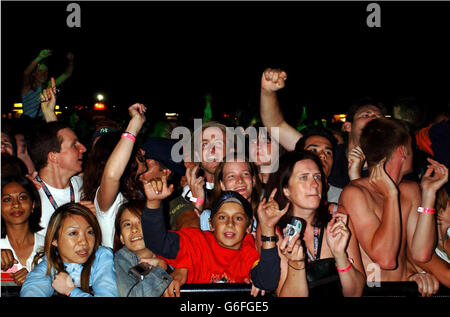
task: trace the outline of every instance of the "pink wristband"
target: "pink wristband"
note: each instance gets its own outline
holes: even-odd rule
[[[136,138],[133,134],[127,132],[123,132],[125,133],[122,133],[121,137],[123,138],[127,138],[133,141],[134,142]]]
[[[435,214],[435,210],[434,208],[430,208],[418,207],[418,210],[416,210],[420,213]]]
[[[338,272],[343,273],[344,273],[350,270],[352,266],[353,260],[354,259],[348,258],[349,262],[349,265],[343,269],[340,269],[336,267]]]
[[[205,204],[204,203],[204,200],[198,199],[200,198],[190,197],[190,201],[196,203],[197,203],[201,205]]]

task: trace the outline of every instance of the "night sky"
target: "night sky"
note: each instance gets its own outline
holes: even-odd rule
[[[366,24],[366,2],[283,2],[195,2],[78,2],[81,6],[81,28],[69,28],[66,24],[68,2],[2,2],[1,37],[1,90],[2,112],[9,111],[14,102],[20,102],[20,92],[23,70],[38,54],[41,49],[50,48],[55,52],[49,59],[50,75],[57,76],[65,70],[65,53],[72,51],[75,56],[75,69],[73,75],[62,87],[57,103],[71,107],[78,105],[92,105],[98,92],[105,94],[107,106],[115,105],[123,110],[135,102],[141,102],[149,106],[155,116],[174,111],[186,117],[202,117],[206,93],[212,94],[214,115],[224,111],[242,110],[247,114],[258,114],[260,76],[266,67],[282,68],[288,72],[287,86],[279,95],[287,121],[293,122],[299,118],[301,106],[306,106],[311,116],[322,117],[332,113],[344,113],[350,103],[362,96],[370,95],[390,105],[399,97],[412,96],[427,108],[450,102],[450,61],[448,47],[450,24],[450,3],[399,2],[395,3],[381,2],[381,28],[369,28]]]

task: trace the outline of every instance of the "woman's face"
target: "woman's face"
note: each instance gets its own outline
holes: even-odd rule
[[[122,243],[131,251],[135,252],[140,251],[146,248],[143,237],[141,222],[141,218],[131,212],[127,208],[122,214],[120,221],[120,226],[121,230],[120,239]]]
[[[63,262],[72,263],[84,264],[92,253],[95,245],[96,239],[94,230],[90,224],[82,216],[76,215],[70,215],[64,219],[58,234],[58,239],[53,241],[52,245],[56,246]]]
[[[272,146],[270,138],[267,138],[265,134],[260,134],[258,138],[250,141],[249,148],[249,153],[250,157],[254,163],[258,166],[265,165],[270,165],[271,161],[271,148]]]
[[[223,175],[220,185],[223,191],[227,190],[236,191],[249,201],[253,190],[253,186],[255,179],[251,174],[250,168],[246,162],[228,162],[224,164],[222,173]]]
[[[2,198],[1,205],[1,215],[5,223],[13,225],[17,224],[21,224],[26,222],[31,214],[34,204],[30,195],[26,189],[19,184],[15,182],[11,182],[3,187],[1,197]]]
[[[293,205],[305,209],[318,209],[321,199],[322,189],[321,174],[319,168],[314,161],[307,159],[296,162],[289,180],[287,187],[283,188],[284,195],[291,201]]]

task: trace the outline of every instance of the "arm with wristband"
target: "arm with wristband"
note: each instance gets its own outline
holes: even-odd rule
[[[412,259],[420,264],[429,261],[434,253],[434,249],[437,242],[435,205],[437,191],[448,181],[448,169],[443,165],[434,160],[427,158],[430,164],[422,178],[420,186],[421,194],[417,187],[410,195],[422,198],[413,205],[408,218],[407,237]]]
[[[32,76],[31,78],[32,73],[41,61],[45,59],[50,56],[51,56],[52,52],[52,51],[48,49],[45,49],[40,51],[39,55],[33,60],[31,62],[24,71],[23,74],[23,79],[22,92],[20,93],[24,94],[31,88],[32,82]]]
[[[119,191],[120,180],[130,159],[136,159],[130,157],[133,150],[135,138],[137,136],[146,120],[145,113],[147,108],[142,104],[136,103],[128,108],[131,118],[126,129],[118,143],[109,157],[104,169],[100,185],[97,196],[97,200],[100,211],[105,211],[109,209],[114,202]]]

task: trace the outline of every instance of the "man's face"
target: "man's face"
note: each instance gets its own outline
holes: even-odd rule
[[[330,141],[326,138],[322,136],[317,135],[315,136],[311,136],[306,139],[304,149],[313,152],[317,154],[321,160],[325,176],[328,178],[331,173],[332,168],[333,164],[333,156],[332,145]]]
[[[353,122],[351,124],[351,131],[349,131],[356,145],[359,145],[359,141],[362,131],[366,124],[374,119],[379,118],[383,116],[379,108],[373,105],[366,105],[368,106],[363,106],[358,109],[355,114],[353,118]]]
[[[225,155],[226,151],[226,146],[225,135],[223,131],[219,128],[215,127],[208,127],[202,132],[201,149],[201,165],[204,170],[209,173],[213,174]]]
[[[58,138],[62,139],[61,148],[59,153],[56,153],[57,157],[57,163],[59,167],[65,170],[69,171],[73,173],[73,175],[82,171],[82,162],[83,154],[87,149],[79,142],[77,137],[73,131],[69,128],[65,128],[58,131]]]

